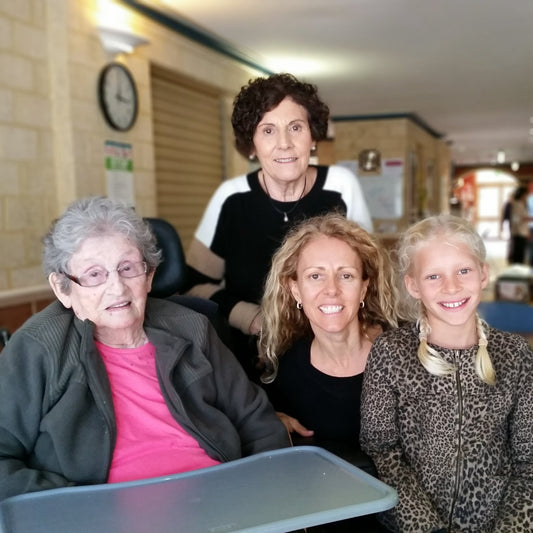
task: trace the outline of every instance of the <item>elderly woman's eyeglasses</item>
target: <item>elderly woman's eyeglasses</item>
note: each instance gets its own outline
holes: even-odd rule
[[[121,264],[117,269],[109,271],[101,267],[94,267],[84,274],[78,277],[63,273],[63,275],[72,281],[83,287],[94,287],[104,284],[107,280],[111,272],[116,272],[120,277],[128,279],[138,277],[149,272],[147,263],[143,261],[144,262],[126,262]]]

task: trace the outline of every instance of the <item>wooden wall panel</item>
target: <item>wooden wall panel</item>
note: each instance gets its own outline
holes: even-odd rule
[[[167,220],[175,227],[181,238],[186,251],[209,199],[216,188],[220,183],[223,175],[222,95],[219,91],[157,66],[152,66],[151,76],[153,109],[157,202],[158,216]]]

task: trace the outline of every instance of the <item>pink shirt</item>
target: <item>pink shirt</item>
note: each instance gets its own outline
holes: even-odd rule
[[[209,457],[194,438],[185,431],[174,419],[170,413],[162,395],[157,377],[155,365],[155,348],[150,342],[138,348],[128,349],[112,348],[96,341],[96,345],[104,361],[110,381],[117,426],[117,438],[108,479],[108,483],[136,480],[172,474],[216,465],[220,463]]]

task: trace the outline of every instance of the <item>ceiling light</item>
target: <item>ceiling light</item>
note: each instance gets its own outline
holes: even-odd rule
[[[504,150],[500,149],[497,153],[497,163],[501,164],[505,162],[505,154]]]
[[[315,59],[310,59],[291,57],[279,57],[275,58],[270,58],[268,65],[274,72],[289,72],[297,76],[300,75],[305,75],[314,74],[323,70],[323,68],[319,61]]]

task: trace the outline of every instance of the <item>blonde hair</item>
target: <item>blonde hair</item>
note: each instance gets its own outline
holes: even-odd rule
[[[366,334],[370,326],[396,327],[398,323],[397,308],[397,291],[394,281],[394,275],[388,256],[378,241],[356,223],[348,220],[342,215],[334,213],[306,219],[291,230],[273,257],[270,271],[267,277],[261,306],[263,321],[259,346],[259,357],[266,370],[261,378],[264,383],[272,382],[276,376],[280,356],[299,338],[313,337],[310,323],[304,312],[296,308],[295,301],[290,288],[290,282],[297,279],[297,267],[300,255],[304,247],[313,240],[322,236],[335,238],[349,245],[361,259],[364,280],[369,280],[364,307],[359,310],[358,317],[362,334]]]
[[[398,245],[397,255],[399,267],[398,272],[399,279],[398,284],[401,288],[402,314],[417,322],[419,327],[419,338],[420,342],[417,354],[421,363],[428,372],[438,376],[449,375],[456,371],[456,367],[443,359],[437,350],[428,345],[427,338],[431,331],[424,305],[421,301],[412,297],[407,290],[404,283],[405,276],[412,273],[414,257],[421,247],[430,240],[440,237],[467,245],[482,267],[486,261],[486,250],[482,239],[472,226],[464,219],[450,215],[440,215],[427,218],[411,226],[404,234]],[[485,324],[481,318],[477,316],[478,349],[475,358],[475,366],[477,375],[487,384],[492,385],[496,384],[496,375],[487,348],[487,340],[485,328]]]

